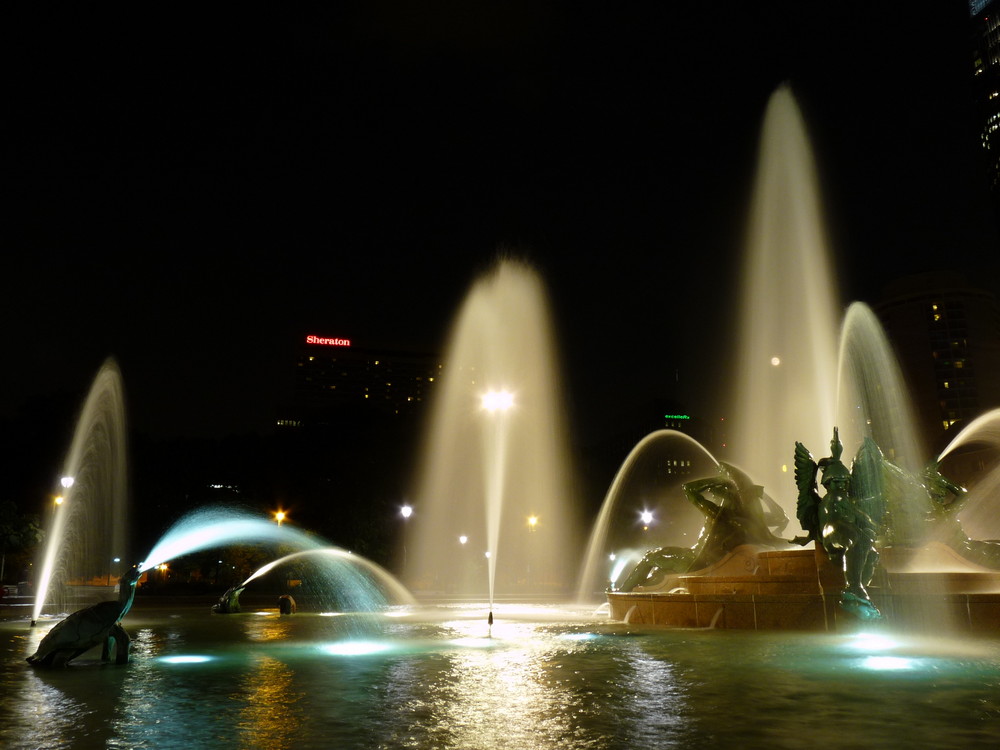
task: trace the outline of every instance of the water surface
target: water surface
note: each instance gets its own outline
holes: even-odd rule
[[[141,601],[124,622],[134,639],[131,665],[101,665],[94,650],[64,670],[39,670],[23,661],[50,626],[44,621],[32,630],[25,620],[0,621],[1,699],[0,746],[7,748],[490,748],[637,748],[996,747],[1000,739],[1000,639],[865,639],[842,635],[643,629],[612,622],[589,609],[496,603],[493,632],[486,626],[484,605],[450,605],[371,616],[300,614],[282,617],[273,609],[214,616],[204,607],[156,609]]]

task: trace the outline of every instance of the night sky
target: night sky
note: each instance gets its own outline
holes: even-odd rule
[[[0,418],[19,423],[50,402],[81,399],[104,358],[115,355],[123,372],[132,428],[152,437],[214,437],[267,431],[291,370],[294,345],[306,331],[350,338],[357,344],[441,351],[449,323],[474,279],[504,250],[536,265],[551,294],[566,379],[567,403],[577,430],[593,430],[653,397],[674,396],[695,409],[711,410],[696,387],[729,337],[727,305],[734,292],[760,122],[770,93],[785,80],[793,86],[818,151],[844,299],[875,300],[885,281],[915,271],[955,268],[996,287],[998,245],[980,165],[971,91],[967,15],[963,2],[903,5],[845,2],[548,3],[368,2],[229,9],[68,9],[53,15],[16,16],[6,9],[4,182],[2,338],[6,354],[0,390]]]

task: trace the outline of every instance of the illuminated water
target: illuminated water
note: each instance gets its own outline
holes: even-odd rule
[[[280,570],[285,566],[295,565],[298,576],[315,576],[318,581],[310,587],[312,595],[325,595],[332,601],[340,601],[352,611],[370,611],[383,608],[387,603],[398,604],[416,604],[412,594],[390,573],[370,560],[342,549],[333,547],[323,547],[290,553],[261,567],[243,582],[243,586],[247,586],[253,581],[266,575],[276,568]],[[382,606],[372,607],[372,596],[344,598],[345,584],[354,580],[356,575],[345,575],[345,565],[347,570],[356,569],[369,584],[365,588],[373,587],[381,593],[376,601]]]
[[[497,603],[497,621],[489,640],[481,605],[434,608],[394,617],[370,616],[374,627],[366,640],[349,639],[347,618],[308,614],[280,617],[272,607],[263,614],[210,615],[207,605],[160,611],[141,598],[124,623],[134,639],[132,664],[120,667],[98,665],[95,651],[62,670],[37,670],[23,662],[47,628],[28,628],[25,620],[0,622],[0,693],[3,705],[0,745],[5,748],[435,748],[622,748],[987,748],[1000,742],[1000,643],[997,639],[860,641],[851,635],[644,630],[611,622],[589,611]]]
[[[606,494],[589,539],[577,591],[577,600],[584,602],[603,594],[610,581],[616,580],[622,570],[630,569],[650,547],[665,545],[691,547],[705,522],[705,516],[686,500],[681,489],[682,482],[714,474],[717,469],[717,461],[700,443],[684,433],[665,429],[648,434],[632,449],[617,472]],[[641,522],[641,512],[651,512],[654,522],[650,529]],[[683,462],[674,474],[665,474],[664,469],[672,461]]]
[[[493,599],[494,592],[502,596],[563,593],[577,574],[581,551],[569,496],[567,437],[557,355],[546,293],[537,273],[526,264],[504,259],[474,282],[456,317],[444,359],[447,364],[436,390],[427,433],[419,460],[420,474],[415,481],[412,516],[406,520],[410,554],[402,578],[418,598],[429,593]]]
[[[831,267],[817,172],[805,125],[790,88],[780,87],[770,98],[761,132],[757,171],[745,251],[746,265],[740,280],[741,305],[736,368],[730,384],[732,434],[728,441],[731,452],[721,457],[745,469],[794,519],[796,489],[789,469],[796,440],[815,452],[826,450],[836,421],[837,375],[837,339],[839,331],[838,285]],[[856,450],[845,440],[848,453]]]
[[[997,500],[1000,496],[1000,422],[1000,409],[994,409],[978,417],[963,428],[940,454],[939,460],[943,461],[950,455],[961,449],[975,448],[978,466],[973,479],[969,484],[968,498],[958,517],[967,533],[975,539],[1000,539],[1000,514],[997,510]]]
[[[295,560],[307,559],[314,563],[310,579],[314,580],[315,593],[337,598],[347,608],[355,612],[370,612],[383,610],[389,604],[413,600],[408,591],[384,569],[359,555],[331,546],[322,538],[287,525],[281,525],[237,509],[225,507],[204,507],[185,515],[170,528],[153,547],[139,565],[140,572],[151,570],[161,564],[198,551],[230,545],[265,542],[296,550],[272,561],[246,579],[245,585],[279,565]]]
[[[46,524],[46,539],[40,563],[34,617],[38,617],[48,603],[56,611],[66,611],[66,584],[71,581],[90,583],[113,580],[122,574],[121,561],[129,556],[125,531],[128,525],[128,482],[127,437],[123,383],[117,363],[109,358],[99,370],[81,410],[55,495],[62,500],[53,506]]]

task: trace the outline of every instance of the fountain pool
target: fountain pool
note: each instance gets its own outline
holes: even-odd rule
[[[134,641],[129,668],[101,668],[95,651],[62,670],[36,671],[23,660],[43,633],[19,620],[0,621],[0,687],[4,708],[0,745],[6,748],[62,747],[483,748],[513,747],[536,748],[878,747],[993,748],[1000,733],[1000,639],[965,637],[959,641],[806,633],[644,629],[611,621],[590,609],[497,603],[492,638],[488,638],[483,604],[397,609],[367,618],[367,636],[351,637],[350,616],[326,617],[310,612],[282,618],[274,608],[221,617],[209,613],[207,605],[157,609],[140,596],[127,622]]]

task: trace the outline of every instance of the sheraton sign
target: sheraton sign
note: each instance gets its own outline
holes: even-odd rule
[[[350,339],[338,338],[329,338],[312,335],[306,335],[306,343],[312,345],[334,346],[341,347],[349,347],[351,343]]]

